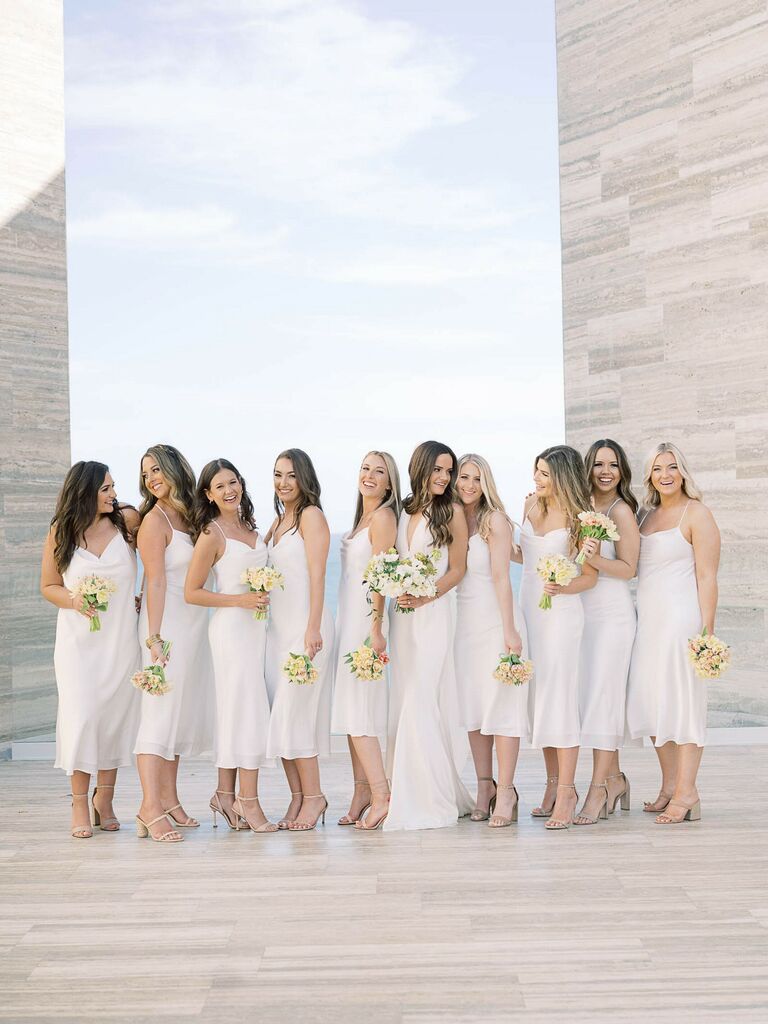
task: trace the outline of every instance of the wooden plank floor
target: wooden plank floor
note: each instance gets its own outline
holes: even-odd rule
[[[655,797],[657,778],[652,750],[630,750],[625,757],[635,809],[594,826],[549,835],[527,812],[541,797],[540,755],[524,752],[518,779],[523,811],[519,826],[497,831],[464,820],[455,828],[416,833],[362,834],[334,825],[345,806],[350,771],[340,755],[324,768],[324,787],[331,800],[329,823],[314,833],[263,836],[212,829],[207,805],[214,779],[210,766],[197,762],[184,768],[182,792],[189,810],[205,822],[181,847],[167,847],[134,838],[130,814],[139,804],[135,773],[125,771],[116,804],[125,829],[81,842],[69,838],[65,778],[43,763],[7,763],[0,766],[0,1021],[179,1021],[407,1024],[498,1022],[763,1021],[768,1019],[768,834],[762,790],[768,771],[768,747],[712,748],[706,752],[701,773],[702,821],[663,829],[640,811],[642,798]],[[285,809],[285,785],[279,771],[263,772],[263,802],[275,818]],[[583,756],[578,779],[588,782],[587,759]]]

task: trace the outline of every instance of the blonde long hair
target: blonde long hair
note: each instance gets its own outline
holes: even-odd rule
[[[702,500],[703,496],[701,491],[695,483],[686,459],[682,452],[673,442],[662,442],[650,453],[645,462],[643,478],[644,492],[644,506],[649,509],[657,508],[660,503],[660,494],[651,481],[653,466],[658,456],[665,453],[673,455],[682,478],[682,491],[689,499]]]
[[[461,456],[458,462],[457,473],[457,483],[463,466],[469,463],[476,465],[480,473],[480,480],[481,496],[478,502],[477,511],[477,526],[478,534],[485,542],[489,539],[491,520],[493,512],[498,512],[503,515],[512,528],[514,537],[514,523],[507,514],[503,503],[499,495],[491,468],[487,460],[475,453],[468,453]]]
[[[577,549],[580,535],[579,513],[591,509],[591,496],[584,461],[580,453],[570,446],[558,445],[546,449],[534,459],[534,473],[536,472],[538,460],[546,461],[549,470],[553,493],[553,499],[568,520],[572,546]],[[547,513],[547,498],[536,498],[543,516]]]
[[[399,472],[393,456],[387,452],[376,450],[371,450],[365,455],[364,462],[371,454],[381,458],[385,464],[387,471],[389,483],[388,489],[382,501],[377,510],[388,508],[392,508],[396,520],[399,520],[401,508],[401,497]],[[363,499],[358,487],[358,492],[353,525],[353,533],[363,517]]]
[[[196,482],[194,473],[188,461],[173,445],[157,444],[148,448],[140,460],[140,477],[139,484],[142,502],[138,511],[143,519],[157,502],[156,496],[149,491],[144,480],[142,466],[144,458],[148,457],[154,459],[170,487],[169,503],[187,525],[191,526],[194,520],[194,499]]]

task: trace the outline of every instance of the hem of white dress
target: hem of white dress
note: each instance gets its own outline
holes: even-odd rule
[[[345,726],[336,726],[332,725],[331,730],[332,734],[337,735],[341,735],[355,737],[369,737],[376,738],[380,740],[386,735],[386,729],[380,731],[365,729],[361,730],[357,729],[350,729]]]
[[[624,742],[624,734],[616,736],[597,735],[584,733],[581,737],[580,746],[596,750],[607,751],[615,751],[621,748]]]
[[[530,731],[523,732],[507,729],[491,730],[489,727],[482,725],[467,727],[467,731],[478,731],[481,735],[488,736],[501,736],[507,738],[517,738],[526,743],[530,741]]]
[[[134,755],[143,755],[148,754],[158,756],[165,760],[172,761],[177,757],[212,757],[212,751],[211,746],[197,746],[193,744],[180,744],[173,747],[166,747],[159,744],[138,743],[134,749]]]
[[[268,761],[275,761],[281,758],[287,760],[292,760],[301,758],[324,757],[330,756],[329,750],[313,748],[308,750],[274,752],[270,750],[267,755]]]
[[[132,755],[128,754],[119,758],[111,759],[107,763],[93,764],[88,764],[76,761],[69,765],[65,765],[57,757],[54,763],[54,768],[59,769],[64,771],[68,777],[73,775],[76,772],[81,772],[92,775],[100,771],[109,771],[132,766],[134,762]]]
[[[551,747],[561,749],[566,749],[580,746],[580,737],[577,733],[565,737],[559,736],[546,736],[548,737],[536,736],[532,737],[531,742],[531,747],[535,749],[542,749],[545,747]]]
[[[687,734],[667,735],[663,734],[659,735],[659,731],[655,730],[643,729],[645,730],[633,730],[630,735],[634,739],[641,739],[645,737],[649,738],[656,732],[656,741],[655,746],[658,748],[669,742],[673,742],[679,745],[686,744],[693,744],[702,749],[706,744],[706,733],[703,738],[699,735],[693,736]]]
[[[439,822],[412,824],[390,824],[388,817],[382,827],[384,831],[415,831],[448,827],[458,825],[459,820],[458,815],[455,819],[445,820]]]
[[[238,756],[236,755],[231,757],[217,756],[213,759],[215,767],[228,770],[242,769],[250,771],[253,770],[259,770],[266,767],[272,767],[276,766],[276,758],[269,759],[265,755],[256,757],[250,756]]]

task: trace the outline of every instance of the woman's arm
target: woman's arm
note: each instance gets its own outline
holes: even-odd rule
[[[306,650],[311,660],[322,647],[321,625],[323,610],[326,567],[330,541],[330,531],[324,515],[319,508],[311,507],[304,510],[299,531],[304,541],[309,574],[310,592],[310,604],[309,617],[305,637]]]
[[[581,550],[586,553],[586,562],[604,575],[631,581],[636,576],[640,545],[640,535],[636,520],[629,507],[622,502],[611,515],[617,527],[620,537],[616,543],[616,559],[606,559],[600,555],[600,541],[593,538],[586,538],[581,545]]]
[[[704,505],[698,503],[692,505],[690,518],[691,542],[693,547],[699,606],[701,614],[702,628],[710,633],[714,632],[718,595],[717,575],[719,566],[721,542],[720,533],[711,511]]]
[[[54,555],[55,549],[55,528],[51,528],[45,540],[42,557],[40,588],[42,596],[49,602],[61,609],[78,611],[85,617],[90,619],[97,614],[96,610],[88,605],[84,598],[77,598],[72,595],[64,584],[63,578],[57,569]]]
[[[166,591],[165,552],[170,539],[167,532],[170,528],[162,520],[160,514],[154,515],[151,510],[144,519],[139,530],[137,540],[138,549],[144,569],[144,595],[147,605],[148,636],[161,635],[161,631]],[[154,661],[165,664],[167,660],[162,654],[162,645],[158,642],[149,649]],[[162,640],[174,640],[170,636]]]
[[[510,556],[510,560],[518,564],[523,564],[522,548],[513,543]],[[536,502],[530,500],[530,496],[527,496],[524,502],[524,507],[520,527],[521,531],[526,519]]]
[[[501,512],[496,511],[491,514],[488,542],[493,583],[500,609],[503,627],[504,643],[507,652],[520,655],[522,651],[522,640],[514,622],[514,604],[509,572],[509,564],[513,546],[512,528],[507,519]]]
[[[138,530],[141,524],[141,519],[137,511],[131,506],[124,506],[120,505],[125,523],[129,533],[129,543],[134,549],[136,545]]]
[[[598,578],[598,571],[588,563],[584,563],[581,568],[581,574],[574,579],[566,586],[561,586],[555,583],[548,582],[544,583],[543,592],[552,596],[564,595],[567,596],[579,594],[591,589],[596,585]]]
[[[218,608],[228,608],[237,607],[253,610],[269,605],[269,595],[249,591],[239,594],[227,594],[210,591],[204,587],[213,566],[224,554],[225,542],[218,530],[209,529],[208,533],[201,533],[196,543],[185,581],[184,598],[187,603],[200,606]]]
[[[397,520],[391,508],[379,509],[372,517],[370,528],[370,535],[372,546],[372,553],[376,555],[395,546],[397,531]],[[382,631],[385,603],[383,595],[374,592],[370,592],[372,606],[371,619],[371,631],[370,635],[372,648],[381,655],[386,649],[386,642]]]

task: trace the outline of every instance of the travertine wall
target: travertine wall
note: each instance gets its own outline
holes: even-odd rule
[[[629,450],[638,477],[645,453],[660,440],[675,440],[687,455],[721,527],[724,542],[718,631],[735,646],[735,670],[711,688],[710,725],[768,725],[766,602],[768,595],[768,68],[768,2],[762,0],[557,0],[566,422],[568,440],[583,450],[598,436],[613,436]]]
[[[39,597],[40,548],[58,489],[70,460],[68,383],[64,184],[63,45],[61,0],[16,0],[4,6],[0,27],[0,319],[0,756],[6,756],[12,740],[51,732],[55,718],[55,688],[52,663],[55,611]]]

